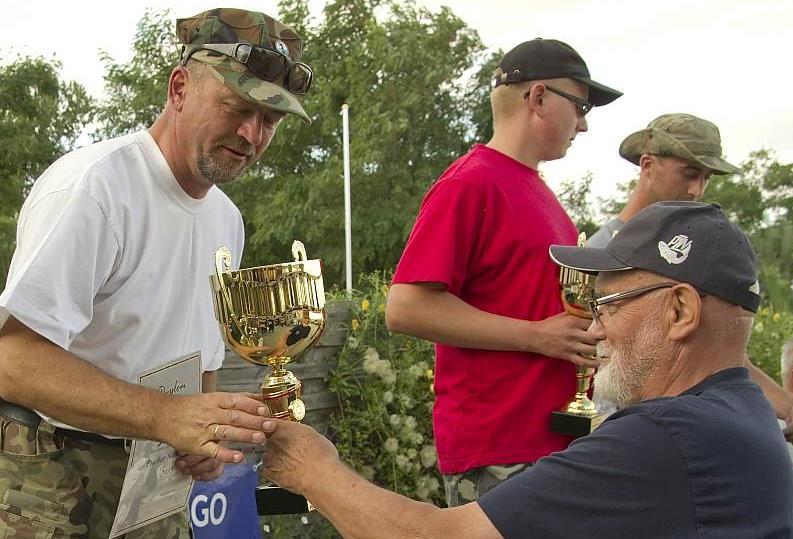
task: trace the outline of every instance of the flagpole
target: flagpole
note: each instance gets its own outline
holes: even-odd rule
[[[344,182],[345,214],[345,236],[346,286],[348,297],[352,293],[352,270],[351,225],[351,200],[350,167],[349,132],[349,105],[345,102],[341,108],[341,113],[343,121],[343,136]]]

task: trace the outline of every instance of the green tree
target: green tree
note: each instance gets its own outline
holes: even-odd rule
[[[317,78],[303,105],[315,121],[310,126],[293,117],[285,120],[265,156],[237,182],[225,188],[245,216],[248,241],[243,265],[256,265],[284,260],[294,238],[305,241],[310,255],[324,259],[327,282],[340,284],[344,265],[344,236],[341,125],[340,107],[345,102],[350,104],[354,272],[392,267],[398,259],[424,192],[449,163],[475,141],[489,137],[489,102],[487,81],[495,60],[484,53],[479,37],[446,7],[435,14],[412,3],[374,0],[338,0],[327,3],[321,23],[311,23],[306,0],[284,0],[279,4],[280,18],[300,32],[305,44],[304,60],[314,68]],[[140,22],[133,47],[133,59],[127,64],[117,63],[105,56],[108,71],[105,77],[109,98],[99,110],[100,136],[121,134],[150,125],[163,105],[167,78],[178,56],[169,15],[148,12]]]
[[[584,177],[577,181],[567,180],[563,181],[558,191],[558,198],[580,231],[586,233],[587,237],[591,236],[598,229],[599,225],[595,219],[595,214],[590,199],[591,187],[594,177],[593,172],[588,172]]]
[[[14,250],[16,221],[19,210],[34,180],[56,159],[73,148],[79,135],[91,118],[91,100],[83,87],[76,83],[60,81],[58,75],[60,64],[55,60],[49,60],[39,57],[19,57],[13,62],[0,68],[0,141],[0,176],[3,180],[0,184],[0,278],[5,280],[11,256]]]
[[[303,103],[315,121],[311,127],[292,119],[284,123],[260,165],[228,191],[246,216],[249,239],[246,261],[253,263],[281,260],[294,237],[304,239],[310,252],[324,260],[327,281],[340,283],[344,264],[344,238],[341,125],[340,106],[350,103],[353,265],[356,273],[395,266],[425,190],[454,158],[467,150],[476,131],[470,118],[475,105],[464,98],[472,89],[458,81],[480,62],[481,44],[476,34],[446,8],[435,14],[409,3],[340,0],[326,5],[322,24],[301,28],[306,42],[305,59],[317,72],[316,84]],[[305,2],[291,1],[280,4],[283,18],[293,23],[305,19]]]
[[[178,61],[180,51],[174,30],[172,18],[168,11],[158,12],[147,10],[138,23],[132,46],[133,56],[129,63],[117,62],[107,53],[102,50],[100,57],[105,66],[106,99],[98,107],[96,116],[99,126],[94,136],[97,140],[124,134],[149,127],[161,112],[166,99],[167,83],[171,71]]]

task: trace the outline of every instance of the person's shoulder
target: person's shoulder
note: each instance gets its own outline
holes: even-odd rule
[[[49,183],[55,183],[59,188],[78,187],[85,187],[100,174],[109,168],[116,168],[129,162],[129,152],[143,152],[143,144],[139,133],[133,133],[111,139],[97,142],[75,149],[59,158],[42,174],[41,179]]]

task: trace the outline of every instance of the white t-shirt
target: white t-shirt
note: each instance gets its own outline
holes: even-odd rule
[[[234,268],[238,267],[244,243],[244,230],[239,210],[223,192],[213,186],[202,200],[191,199],[178,184],[158,146],[146,130],[72,151],[54,163],[37,181],[21,209],[17,233],[17,247],[12,260],[5,290],[0,295],[0,327],[10,314],[41,335],[114,377],[136,384],[139,373],[200,349],[204,370],[217,370],[222,363],[224,348],[214,313],[209,276],[214,272],[215,250],[224,245],[232,251]]]

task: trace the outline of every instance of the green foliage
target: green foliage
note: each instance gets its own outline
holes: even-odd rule
[[[104,51],[99,54],[106,68],[105,81],[107,98],[98,107],[96,115],[100,125],[94,136],[98,140],[117,136],[149,127],[160,113],[166,100],[167,85],[170,73],[178,61],[179,50],[171,15],[168,11],[158,12],[147,10],[138,23],[132,47],[133,55],[129,62],[116,62]]]
[[[353,317],[349,336],[329,381],[330,390],[339,397],[340,411],[332,423],[335,441],[342,459],[365,477],[386,488],[414,499],[429,501],[439,505],[443,503],[442,488],[436,465],[437,460],[433,439],[431,411],[434,399],[432,390],[434,354],[432,343],[407,336],[389,333],[385,326],[385,307],[388,279],[384,274],[373,273],[362,277],[360,287],[352,299]]]
[[[446,8],[434,14],[411,3],[367,0],[336,0],[325,5],[323,22],[312,26],[305,20],[305,2],[294,0],[280,3],[281,16],[290,22],[303,21],[301,31],[306,45],[304,59],[316,70],[316,82],[303,104],[315,122],[309,126],[295,118],[287,118],[260,163],[227,191],[245,215],[249,241],[244,262],[261,263],[287,248],[295,237],[304,241],[311,252],[325,261],[326,282],[340,284],[344,265],[343,161],[340,107],[345,102],[350,104],[353,265],[356,274],[395,266],[426,189],[451,161],[467,150],[476,131],[471,120],[471,103],[463,99],[467,95],[482,100],[487,94],[460,83],[471,69],[487,62],[477,56],[482,47],[476,34]]]
[[[5,281],[9,262],[14,249],[16,221],[19,210],[34,180],[56,159],[74,147],[77,138],[84,127],[91,119],[91,100],[82,86],[74,82],[62,82],[57,75],[61,65],[55,60],[46,60],[40,57],[19,57],[12,63],[0,67],[0,138],[3,142],[0,146],[0,251],[0,278]]]
[[[753,327],[748,350],[748,354],[754,364],[778,382],[780,382],[780,357],[783,344],[793,336],[793,312],[776,310],[773,306],[761,308],[757,313]]]
[[[585,232],[588,238],[599,228],[599,223],[596,222],[594,212],[590,200],[590,196],[591,186],[594,176],[590,171],[583,178],[576,182],[569,180],[563,181],[557,195],[560,202],[564,207],[571,218],[576,224],[580,232]]]

